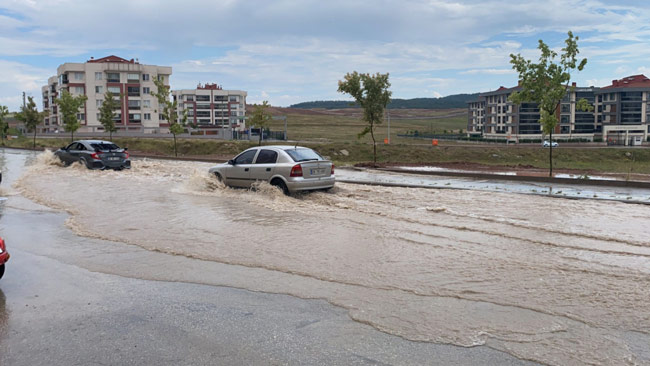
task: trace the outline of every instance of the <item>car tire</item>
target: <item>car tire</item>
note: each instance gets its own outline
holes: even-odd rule
[[[214,174],[215,176],[217,181],[221,183],[225,183],[224,182],[223,178],[220,173],[216,172]]]
[[[5,270],[5,264],[1,264],[3,265],[0,265],[0,278],[2,278],[4,274]]]
[[[84,158],[80,158],[79,162],[86,166],[86,168],[91,169],[91,168],[88,163],[86,159]]]
[[[273,186],[278,187],[282,190],[285,195],[289,196],[291,194],[290,193],[287,186],[283,180],[281,179],[277,178],[273,180],[269,183]]]

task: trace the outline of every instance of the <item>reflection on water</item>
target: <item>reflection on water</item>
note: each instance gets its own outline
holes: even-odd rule
[[[650,334],[650,312],[645,310],[650,300],[650,231],[648,206],[586,200],[580,201],[472,190],[428,190],[338,184],[331,192],[287,197],[269,185],[260,185],[256,191],[234,190],[221,186],[205,172],[211,164],[144,160],[135,161],[130,171],[90,171],[77,165],[67,168],[53,166],[47,156],[39,158],[15,184],[22,194],[40,203],[72,213],[67,225],[79,234],[133,244],[152,250],[292,274],[296,278],[282,283],[255,283],[251,287],[291,293],[298,296],[321,297],[349,309],[351,317],[387,332],[416,340],[440,342],[468,346],[486,344],[519,357],[551,364],[616,364],[637,362],[627,346],[626,333]],[[322,288],[304,287],[302,278],[316,279],[323,284]]]

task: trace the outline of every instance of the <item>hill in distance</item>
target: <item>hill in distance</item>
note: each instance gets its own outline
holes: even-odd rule
[[[403,99],[392,99],[388,106],[389,109],[441,109],[466,108],[468,102],[477,100],[479,93],[472,94],[458,94],[437,98],[425,98]],[[333,109],[356,108],[360,107],[355,103],[348,101],[313,101],[295,104],[290,106],[290,108],[309,109]]]

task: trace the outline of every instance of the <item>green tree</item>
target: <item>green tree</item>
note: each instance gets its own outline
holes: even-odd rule
[[[41,123],[44,116],[46,112],[40,113],[38,111],[33,96],[29,96],[27,104],[20,107],[20,112],[16,114],[16,119],[24,123],[25,127],[29,132],[33,132],[33,147],[35,150],[35,142],[37,130],[37,126]]]
[[[112,142],[112,133],[117,131],[115,123],[115,110],[121,107],[122,96],[120,95],[118,100],[116,100],[111,92],[107,91],[104,96],[104,100],[101,105],[99,109],[99,121],[103,126],[105,131],[109,132],[109,138]]]
[[[8,122],[5,117],[9,114],[7,106],[0,105],[0,134],[2,141],[2,145],[6,144],[5,143],[5,139],[9,126]]]
[[[81,126],[77,116],[81,107],[83,107],[87,99],[86,95],[72,96],[67,90],[63,90],[60,97],[54,100],[54,103],[58,105],[62,116],[63,125],[65,130],[66,131],[71,133],[71,141],[74,141],[74,134]]]
[[[524,102],[536,103],[540,111],[540,123],[544,134],[548,135],[551,143],[549,151],[549,176],[552,176],[553,163],[552,134],[558,123],[555,113],[564,97],[574,89],[569,86],[572,71],[582,71],[587,62],[586,57],[578,62],[577,56],[579,52],[577,42],[579,38],[569,31],[562,53],[557,61],[558,53],[552,50],[540,39],[538,47],[541,53],[538,64],[519,55],[510,54],[512,68],[518,72],[520,81],[521,91],[512,93],[509,100],[518,105]],[[580,99],[576,105],[577,109],[587,111],[594,109],[586,99]]]
[[[257,127],[260,129],[259,138],[259,145],[261,146],[263,134],[263,129],[268,127],[269,123],[272,118],[271,114],[267,110],[270,106],[267,101],[263,101],[260,105],[254,104],[254,110],[249,121],[249,125]]]
[[[384,110],[389,102],[392,92],[389,91],[390,84],[388,80],[389,74],[382,74],[378,73],[374,75],[366,74],[360,74],[355,71],[344,76],[345,81],[339,81],[338,86],[338,91],[342,93],[346,93],[353,97],[358,105],[364,110],[363,119],[367,124],[363,130],[357,136],[359,139],[369,133],[371,134],[373,145],[373,160],[375,167],[377,162],[376,141],[374,131],[376,125],[382,122]]]
[[[157,98],[159,106],[159,112],[163,120],[169,121],[169,131],[173,134],[174,144],[174,153],[177,157],[177,143],[176,136],[184,132],[184,128],[187,123],[187,114],[185,110],[180,119],[177,113],[177,100],[171,101],[170,94],[170,87],[165,85],[163,81],[158,77],[154,77],[153,81],[156,87],[156,91],[150,91],[151,95]]]

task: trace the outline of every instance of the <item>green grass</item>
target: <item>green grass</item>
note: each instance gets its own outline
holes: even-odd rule
[[[275,113],[279,115],[286,115],[288,135],[289,139],[302,141],[325,142],[357,142],[357,134],[363,130],[366,124],[359,116],[315,113]],[[463,129],[467,129],[467,116],[461,116],[442,118],[434,118],[418,117],[418,119],[409,119],[399,116],[391,117],[391,142],[404,142],[411,141],[411,139],[397,137],[398,134],[405,134],[409,131],[443,133],[444,130],[450,131]],[[376,127],[375,135],[377,142],[382,142],[388,135],[388,123],[384,121]],[[280,120],[273,120],[270,125],[271,131],[284,131],[284,122]],[[428,111],[427,116],[444,115],[449,114],[451,111],[445,110],[441,111]]]

